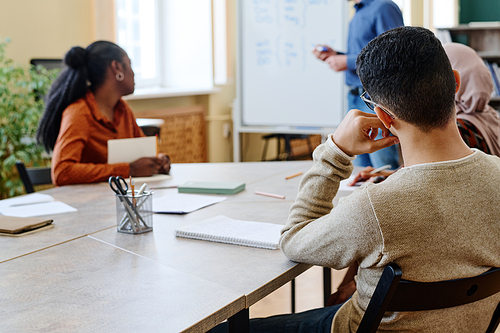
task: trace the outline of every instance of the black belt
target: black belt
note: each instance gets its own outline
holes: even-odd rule
[[[356,96],[360,96],[364,91],[363,87],[361,86],[357,86],[359,87],[352,87],[349,91],[349,93]]]

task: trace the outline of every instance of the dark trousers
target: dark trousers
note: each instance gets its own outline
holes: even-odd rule
[[[258,318],[250,319],[250,332],[269,333],[274,333],[278,332],[283,333],[330,333],[333,318],[342,304],[329,307],[325,307],[292,314],[288,314],[272,316],[265,318]],[[224,322],[211,330],[210,333],[217,333],[228,332],[228,323]]]

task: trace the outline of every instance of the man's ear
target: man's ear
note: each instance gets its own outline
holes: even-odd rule
[[[377,116],[382,122],[387,129],[389,129],[391,126],[393,122],[393,119],[385,112],[380,109],[380,107],[376,106],[374,110]]]
[[[454,75],[455,77],[456,85],[456,89],[455,93],[457,93],[459,90],[461,83],[461,78],[459,72],[457,70],[453,70]]]

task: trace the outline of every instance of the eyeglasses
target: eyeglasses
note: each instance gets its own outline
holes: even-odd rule
[[[383,107],[369,99],[369,96],[368,98],[364,96],[367,94],[367,91],[364,91],[360,96],[360,98],[364,101],[368,108],[369,108],[372,110],[374,110],[375,106],[379,107],[379,108],[393,119],[395,119],[395,116],[390,112]]]

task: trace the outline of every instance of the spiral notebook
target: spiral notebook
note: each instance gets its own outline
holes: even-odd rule
[[[269,223],[237,220],[224,216],[220,215],[215,217],[181,227],[175,230],[175,236],[231,244],[270,249],[278,249],[280,235],[283,225]]]

